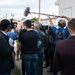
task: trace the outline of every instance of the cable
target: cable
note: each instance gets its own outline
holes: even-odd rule
[[[48,10],[50,10],[47,5],[46,1],[44,0],[44,2]]]

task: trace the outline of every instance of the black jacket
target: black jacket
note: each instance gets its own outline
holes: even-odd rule
[[[22,53],[25,54],[32,54],[37,53],[38,49],[37,50],[37,45],[38,37],[39,37],[37,32],[33,31],[35,30],[29,30],[31,31],[26,31],[19,36],[19,41],[21,42],[22,46]]]
[[[54,71],[58,72],[58,71],[62,70],[62,71],[61,75],[75,75],[75,36],[70,36],[70,37],[64,40],[57,43],[56,44],[56,49],[54,55],[54,61],[53,65],[54,67]]]
[[[9,44],[8,40],[9,40],[7,36],[0,31],[0,72],[4,72],[9,71],[14,67],[13,63],[13,59],[12,54],[13,51]]]

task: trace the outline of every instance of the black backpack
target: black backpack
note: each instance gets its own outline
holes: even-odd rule
[[[65,29],[64,29],[61,31],[60,32],[58,28],[56,31],[56,39],[62,40],[66,38],[65,31]]]

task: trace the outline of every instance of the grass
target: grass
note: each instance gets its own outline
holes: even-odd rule
[[[16,65],[15,70],[15,75],[20,75],[20,70]]]

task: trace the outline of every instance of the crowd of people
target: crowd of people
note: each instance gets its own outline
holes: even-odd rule
[[[75,59],[74,61],[75,53],[75,18],[71,18],[64,16],[56,17],[59,18],[65,18],[68,22],[67,24],[65,20],[62,19],[58,21],[58,27],[55,27],[55,26],[52,21],[52,20],[48,14],[46,16],[48,17],[50,24],[51,25],[47,27],[46,30],[43,31],[42,26],[41,28],[41,23],[37,22],[39,21],[34,22],[33,28],[32,25],[31,20],[25,20],[23,23],[23,28],[19,29],[17,29],[17,22],[16,25],[12,23],[8,20],[7,19],[3,19],[0,23],[0,75],[11,75],[11,71],[15,66],[15,55],[18,62],[19,58],[19,54],[20,54],[20,58],[22,61],[22,65],[21,63],[22,69],[22,75],[43,75],[43,68],[48,68],[46,67],[50,66],[50,69],[46,72],[51,72],[54,74],[52,75],[57,75],[59,71],[60,71],[62,75],[75,75]],[[14,47],[14,43],[15,39],[17,43],[17,51],[15,54]],[[45,64],[43,63],[45,62]],[[44,67],[43,65],[44,64]]]

